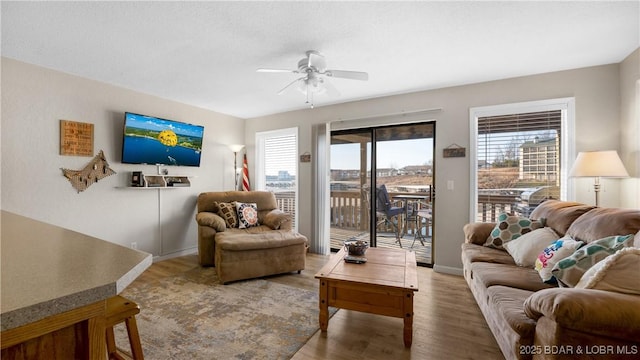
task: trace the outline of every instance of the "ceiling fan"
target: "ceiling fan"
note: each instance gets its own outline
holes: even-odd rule
[[[306,103],[310,103],[313,109],[313,94],[327,93],[333,96],[339,96],[339,93],[335,87],[324,79],[327,77],[341,78],[365,81],[369,80],[366,72],[340,70],[327,69],[325,59],[323,55],[317,51],[313,50],[306,51],[306,57],[298,61],[298,68],[295,70],[273,69],[259,68],[256,72],[289,73],[304,74],[287,85],[278,92],[279,95],[298,82],[298,88],[301,92],[305,93],[307,98]]]

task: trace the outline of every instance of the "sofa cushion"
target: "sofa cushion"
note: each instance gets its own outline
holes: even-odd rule
[[[226,191],[222,192],[204,192],[199,194],[197,200],[197,212],[207,211],[216,213],[215,202],[222,203],[230,203],[235,201],[249,203],[256,203],[259,211],[277,209],[277,201],[273,192],[267,191]]]
[[[515,263],[513,259],[506,251],[497,249],[474,244],[464,243],[462,245],[462,257],[464,262],[468,264],[475,262],[480,262],[497,263],[515,265]]]
[[[619,235],[636,234],[640,229],[640,210],[631,209],[609,208],[595,208],[577,219],[570,227],[567,232],[573,239],[589,242],[609,236]]]
[[[237,231],[226,231],[216,235],[216,247],[220,247],[220,249],[231,251],[238,251],[264,249],[276,248],[306,243],[307,239],[302,235],[292,231],[271,230],[253,234],[243,230]]]
[[[263,224],[257,226],[243,229],[236,228],[234,229],[227,229],[226,233],[227,232],[231,233],[244,234],[261,234],[263,233],[272,231],[273,229]]]
[[[471,264],[471,270],[474,280],[479,282],[486,288],[497,285],[501,285],[525,290],[534,291],[555,287],[552,285],[541,282],[538,274],[534,269],[505,264],[475,262]]]
[[[586,271],[596,264],[610,255],[623,248],[632,245],[633,238],[630,234],[626,236],[614,236],[608,237],[594,241],[578,249],[574,253],[555,264],[552,270],[552,273],[562,287],[574,287],[580,280]]]
[[[490,223],[476,222],[474,223],[469,223],[464,225],[463,230],[465,237],[465,242],[468,243],[482,245],[484,244],[491,233],[496,224],[497,223]]]
[[[503,246],[513,258],[515,262],[518,266],[533,267],[539,254],[550,244],[560,238],[550,227],[543,227],[525,234],[514,240],[508,242]]]
[[[541,317],[556,322],[559,330],[562,327],[592,334],[591,341],[610,338],[626,340],[637,344],[640,337],[640,301],[637,296],[593,289],[561,288],[547,289],[533,293],[524,303],[525,313],[534,320],[542,321]],[[558,339],[559,343],[571,344],[573,339]],[[607,359],[612,357],[602,356],[591,356],[590,359]],[[575,357],[566,357],[570,359]],[[621,357],[613,357],[617,359]]]
[[[546,283],[556,283],[556,280],[552,273],[552,270],[555,264],[561,260],[569,256],[578,248],[583,245],[583,242],[574,240],[567,236],[557,240],[545,248],[539,255],[535,262],[535,268],[538,272],[542,280]]]
[[[486,291],[489,298],[490,308],[495,309],[489,314],[485,314],[485,316],[493,316],[501,318],[499,323],[506,324],[516,333],[522,338],[531,340],[523,343],[531,343],[535,331],[536,321],[527,316],[524,309],[524,302],[535,292],[531,291],[504,286],[493,286]]]
[[[505,213],[501,213],[498,217],[498,222],[491,232],[484,245],[490,247],[499,249],[503,249],[503,245],[507,242],[516,239],[522,235],[538,228],[544,227],[542,221],[533,221],[528,218],[512,215]]]
[[[557,233],[561,236],[564,236],[573,222],[581,216],[594,208],[594,206],[585,205],[581,203],[556,200],[546,200],[534,209],[530,215],[530,219],[545,219],[545,226],[551,227]]]
[[[247,203],[235,202],[237,213],[239,229],[242,229],[260,225],[258,222],[258,218],[257,205],[254,203]]]
[[[238,224],[237,211],[234,203],[230,203],[216,202],[214,207],[218,209],[217,213],[220,217],[224,219],[227,228],[237,228]]]
[[[580,280],[575,288],[594,289],[603,290],[631,294],[640,295],[640,249],[636,248],[624,248],[600,262],[588,270]]]

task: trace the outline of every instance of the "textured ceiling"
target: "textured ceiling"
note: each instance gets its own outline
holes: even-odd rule
[[[255,73],[259,67],[294,69],[307,50],[318,50],[326,56],[328,68],[369,72],[369,82],[330,78],[340,97],[315,96],[316,106],[437,88],[619,62],[639,46],[640,14],[639,1],[565,2],[321,2],[311,1],[289,2],[2,2],[2,56],[46,67],[243,118],[247,118],[305,108],[305,96],[297,91],[277,92],[296,78],[296,74]]]

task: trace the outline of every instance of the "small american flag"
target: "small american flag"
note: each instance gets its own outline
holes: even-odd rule
[[[245,191],[250,191],[249,173],[248,170],[247,157],[245,153],[244,155],[243,161],[242,182],[242,190]]]

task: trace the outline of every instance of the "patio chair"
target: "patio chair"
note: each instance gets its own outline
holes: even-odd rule
[[[396,241],[402,249],[402,247],[400,232],[400,227],[402,223],[401,218],[405,211],[404,205],[399,206],[395,206],[391,203],[389,195],[385,185],[382,185],[376,188],[376,203],[377,207],[376,212],[376,216],[380,219],[376,224],[376,228],[383,224],[388,225],[394,230]]]
[[[421,245],[425,246],[424,241],[431,237],[430,234],[430,230],[432,223],[432,207],[430,203],[419,201],[416,205],[415,215],[416,227],[414,238],[413,242],[411,246],[413,248],[416,240],[420,241]],[[425,234],[424,236],[421,229],[425,228]]]

